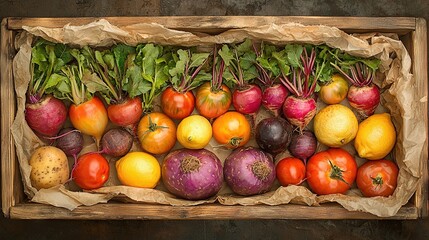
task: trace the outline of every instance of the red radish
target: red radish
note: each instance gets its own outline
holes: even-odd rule
[[[101,138],[103,134],[108,123],[108,119],[107,112],[103,103],[98,97],[94,96],[89,100],[85,102],[78,105],[72,104],[69,109],[69,117],[72,124],[75,128],[79,130],[83,133],[94,137],[98,146]]]
[[[115,104],[110,104],[107,109],[108,116],[111,122],[119,126],[126,127],[131,126],[139,121],[143,112],[142,106],[142,102],[139,96],[134,98],[127,98],[123,101],[119,103]]]
[[[234,108],[239,112],[245,114],[255,114],[258,110],[261,105],[262,101],[262,92],[260,88],[256,85],[254,84],[248,84],[244,85],[242,82],[241,86],[239,82],[238,88],[234,91],[232,96],[233,100],[232,100]]]
[[[258,77],[256,66],[256,55],[252,48],[253,45],[250,39],[246,39],[246,40],[238,46],[234,45],[231,51],[226,43],[219,52],[219,54],[224,61],[229,73],[228,75],[224,75],[225,78],[235,83],[236,87],[232,96],[232,102],[235,109],[242,114],[249,114],[254,118],[261,105],[262,99],[262,92],[259,86],[248,82]]]
[[[62,127],[67,117],[67,109],[65,105],[62,101],[57,99],[50,95],[48,95],[39,101],[35,98],[30,96],[30,101],[26,105],[25,114],[25,118],[30,128],[39,134],[50,137],[56,136]]]
[[[316,53],[314,47],[309,57],[305,47],[304,50],[300,57],[302,64],[302,69],[292,67],[292,81],[289,80],[287,76],[283,73],[280,79],[285,86],[293,95],[287,97],[283,105],[283,113],[290,123],[298,127],[301,133],[313,118],[316,113],[316,102],[312,95],[315,90],[318,76],[315,76],[314,65],[315,65]]]
[[[356,64],[349,67],[350,71],[350,75],[349,75],[336,65],[332,64],[338,71],[352,83],[352,85],[349,89],[347,96],[347,98],[351,106],[363,117],[367,117],[374,114],[376,108],[380,102],[380,93],[379,89],[373,82],[375,75],[375,70],[360,62],[357,62]]]
[[[272,85],[267,87],[263,90],[262,99],[262,105],[267,109],[271,111],[275,116],[279,116],[279,111],[282,107],[284,103],[285,100],[289,94],[288,90],[283,85],[279,84],[274,84]]]
[[[286,98],[289,94],[288,90],[281,84],[275,83],[276,79],[278,78],[272,69],[266,70],[261,64],[259,59],[262,59],[268,62],[268,59],[264,58],[264,50],[259,51],[254,44],[253,48],[258,57],[257,59],[256,66],[258,70],[259,74],[258,79],[264,86],[262,94],[262,104],[265,108],[271,112],[277,117],[279,114],[279,110],[281,109]],[[263,44],[261,48],[265,47]]]

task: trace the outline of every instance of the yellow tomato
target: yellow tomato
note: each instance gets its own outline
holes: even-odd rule
[[[184,118],[179,124],[177,128],[177,139],[182,146],[189,149],[201,149],[205,147],[209,142],[212,136],[212,127],[209,121],[205,117],[198,115],[191,115],[191,116]]]
[[[154,188],[160,180],[161,174],[161,170],[160,165],[157,159],[151,155],[147,153],[143,152],[130,152],[116,162],[116,168],[118,177],[120,181],[123,185],[136,187],[147,188]]]

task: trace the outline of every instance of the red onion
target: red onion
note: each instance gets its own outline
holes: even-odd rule
[[[271,155],[266,153],[259,149],[250,147],[235,149],[226,159],[224,163],[224,174],[226,182],[232,191],[240,195],[247,196],[265,193],[269,191],[275,179],[275,166]]]
[[[295,157],[304,160],[304,162],[314,154],[316,150],[317,145],[317,141],[315,135],[310,131],[306,130],[302,132],[302,134],[297,132],[293,134],[289,148],[290,153]]]
[[[162,165],[162,176],[163,182],[168,191],[177,196],[191,200],[199,200],[208,198],[214,196],[222,188],[223,178],[222,163],[216,155],[208,150],[204,149],[195,150],[191,149],[180,149],[169,153],[164,159]]]

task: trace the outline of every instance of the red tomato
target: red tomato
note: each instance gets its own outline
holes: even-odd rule
[[[107,111],[110,121],[119,126],[128,126],[137,123],[140,119],[143,112],[141,99],[138,97],[130,99],[128,98],[124,101],[120,103],[116,104],[112,104],[108,106]]]
[[[355,159],[345,150],[338,148],[329,148],[331,149],[317,153],[311,157],[307,163],[306,176],[308,184],[314,193],[321,195],[339,193],[344,193],[349,190],[356,178],[357,166]]]
[[[391,161],[387,160],[372,160],[374,161],[369,161],[360,166],[357,173],[356,183],[363,195],[367,197],[382,196],[386,197],[391,195],[395,190],[397,185],[398,169],[397,165]]]
[[[75,183],[81,188],[87,190],[96,189],[101,187],[108,180],[109,176],[109,166],[108,162],[101,154],[97,153],[87,153],[80,156],[77,161],[72,171],[72,178]]]
[[[215,118],[227,112],[230,107],[232,101],[232,97],[231,92],[226,85],[222,84],[221,89],[217,91],[212,91],[212,88],[210,82],[206,82],[197,89],[196,96],[196,108],[200,114],[205,117],[210,119]]]
[[[306,168],[304,164],[300,159],[292,157],[288,157],[279,161],[276,166],[276,175],[278,180],[282,186],[294,185],[298,185],[303,182],[306,174]]]
[[[193,111],[195,104],[195,98],[192,92],[188,91],[184,93],[177,92],[171,87],[169,87],[165,90],[164,90],[161,96],[161,106],[162,110],[165,114],[171,118],[176,119],[182,119],[190,115]]]

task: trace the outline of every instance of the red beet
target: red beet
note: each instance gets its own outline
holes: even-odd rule
[[[37,102],[26,103],[25,118],[29,126],[37,133],[41,135],[51,137],[56,136],[62,127],[67,117],[67,109],[65,105],[62,101],[57,99],[49,95]]]
[[[117,128],[113,128],[115,129],[111,129],[105,133],[101,139],[101,145],[102,149],[100,153],[102,153],[110,155],[116,157],[121,157],[125,155],[129,152],[131,148],[133,143],[133,139],[132,135],[128,132],[124,130]]]
[[[137,123],[140,119],[143,112],[141,99],[138,97],[136,97],[131,99],[129,98],[122,102],[117,104],[112,104],[108,106],[107,111],[110,121],[119,126],[127,127]]]

